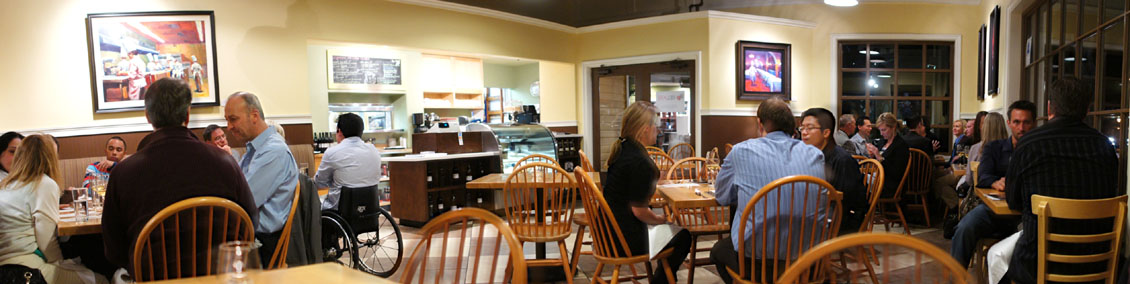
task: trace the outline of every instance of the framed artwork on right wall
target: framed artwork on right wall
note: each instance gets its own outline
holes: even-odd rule
[[[791,100],[791,44],[755,42],[751,41],[739,41],[736,45],[736,56],[737,100],[764,100],[774,96],[779,96],[785,100]]]

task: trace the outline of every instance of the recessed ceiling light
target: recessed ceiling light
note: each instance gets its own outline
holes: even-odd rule
[[[834,6],[847,7],[859,5],[857,0],[824,0],[825,4]]]

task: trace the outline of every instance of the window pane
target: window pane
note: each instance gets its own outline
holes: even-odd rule
[[[1103,3],[1104,8],[1103,17],[1103,22],[1105,22],[1116,17],[1122,14],[1125,10],[1125,1],[1116,1],[1108,0]]]
[[[843,61],[841,66],[844,68],[866,68],[866,54],[867,52],[865,44],[842,44],[842,59]]]
[[[918,97],[923,96],[923,72],[898,72],[898,96],[911,96]]]
[[[1079,4],[1080,0],[1066,0],[1064,28],[1064,41],[1065,45],[1073,40],[1080,35],[1079,30],[1080,27],[1079,22],[1080,18],[1078,14]]]
[[[913,100],[909,101],[905,100],[899,100],[898,103],[898,114],[897,118],[901,120],[914,116],[920,116],[922,113],[922,100]]]
[[[1077,60],[1075,52],[1074,44],[1070,45],[1067,45],[1063,52],[1063,65],[1062,67],[1064,76],[1074,76],[1077,64]]]
[[[1063,21],[1064,13],[1062,1],[1057,1],[1053,0],[1051,9],[1052,9],[1050,21],[1051,21],[1051,43],[1051,48],[1048,52],[1054,51],[1058,47],[1062,45]]]
[[[842,96],[866,96],[866,87],[867,85],[866,72],[842,72]]]
[[[951,78],[953,73],[945,72],[943,73],[926,73],[925,94],[926,96],[939,97],[947,97],[951,96],[950,91],[952,87]]]
[[[898,45],[898,68],[921,69],[923,60],[923,45]]]
[[[870,64],[870,68],[894,68],[894,45],[871,45]]]
[[[865,114],[865,100],[843,100],[841,104],[841,114],[847,114],[860,115]]]
[[[892,100],[871,100],[870,102],[869,117],[874,120],[878,118],[880,114],[888,112],[893,112],[892,104]]]
[[[1104,115],[1099,118],[1100,122],[1099,129],[1102,134],[1107,137],[1108,140],[1113,146],[1118,147],[1117,143],[1121,136],[1121,123],[1122,121],[1121,114],[1110,114],[1108,115]]]
[[[1047,36],[1049,24],[1048,19],[1049,4],[1045,4],[1040,7],[1038,17],[1039,17],[1038,22],[1040,23],[1038,29],[1039,34],[1037,35],[1039,39],[1038,50],[1037,54],[1041,57],[1046,54],[1046,47],[1048,43],[1048,39]]]
[[[1026,56],[1024,66],[1027,66],[1039,58],[1035,50],[1039,43],[1036,30],[1038,26],[1037,17],[1038,13],[1032,13],[1034,14],[1029,14],[1024,23],[1028,32],[1024,37],[1025,41],[1025,52]]]
[[[1104,43],[1103,62],[1103,77],[1100,84],[1102,88],[1100,105],[1102,110],[1109,110],[1121,108],[1121,88],[1120,84],[1123,67],[1123,20],[1121,20],[1110,26],[1103,31],[1102,35]]]
[[[931,123],[940,127],[944,124],[947,128],[953,123],[951,118],[952,114],[949,101],[927,101],[926,106],[926,116]]]
[[[1033,101],[1037,106],[1038,117],[1046,116],[1045,108],[1046,106],[1046,90],[1048,79],[1048,75],[1049,61],[1045,60],[1037,64],[1037,75],[1035,99]]]
[[[894,84],[893,72],[885,71],[881,71],[879,72],[871,72],[867,82],[870,96],[894,96],[892,87]]]
[[[952,53],[949,45],[927,45],[927,62],[926,69],[951,69],[951,63]]]
[[[1098,43],[1098,35],[1093,35],[1084,39],[1084,44],[1081,45],[1082,51],[1079,57],[1076,61],[1077,65],[1080,69],[1080,73],[1083,78],[1089,80],[1093,80],[1096,74],[1097,60],[1095,47]]]
[[[1099,0],[1082,0],[1083,10],[1083,21],[1082,32],[1085,33],[1097,27],[1100,16],[1099,4]],[[1114,2],[1109,0],[1108,0],[1105,2]]]
[[[1063,63],[1060,59],[1059,53],[1055,53],[1049,59],[1050,65],[1051,63],[1050,70],[1050,76],[1047,82],[1055,81],[1060,76],[1061,72],[1061,67]]]

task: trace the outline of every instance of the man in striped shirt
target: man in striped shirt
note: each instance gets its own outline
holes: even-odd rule
[[[994,266],[994,251],[1004,251],[1001,258],[1012,256],[1010,260],[999,260],[1002,264],[1007,262],[1007,278],[1017,283],[1036,283],[1038,249],[1037,245],[1038,219],[1032,212],[1031,198],[1032,194],[1069,199],[1097,199],[1114,197],[1121,194],[1118,184],[1118,159],[1114,148],[1106,137],[1083,122],[1089,106],[1094,100],[1089,82],[1072,78],[1064,78],[1051,84],[1048,89],[1048,122],[1024,135],[1015,148],[1007,171],[1005,189],[1007,201],[1011,209],[1021,212],[1022,231],[1000,242],[990,250],[989,272],[1000,269]],[[1052,233],[1090,233],[1108,231],[1112,225],[1110,220],[1053,220],[1050,224]],[[1055,263],[1048,266],[1050,273],[1081,274],[1100,272],[1106,266],[1101,263],[1073,264]],[[1110,244],[1101,243],[1078,246],[1053,243],[1048,249],[1054,252],[1071,254],[1086,253]],[[1007,254],[1007,248],[1012,244],[1016,245],[1011,254]]]

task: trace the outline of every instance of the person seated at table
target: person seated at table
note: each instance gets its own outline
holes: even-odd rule
[[[978,212],[969,221],[965,221],[966,217],[981,204],[980,198],[968,192],[974,183],[974,169],[971,167],[966,169],[965,175],[961,177],[947,176],[942,179],[947,179],[946,184],[948,184],[950,179],[957,179],[955,188],[960,194],[965,192],[965,201],[961,203],[961,207],[956,210],[957,214],[954,219],[947,219],[947,223],[943,227],[943,236],[948,239],[954,237],[958,228],[962,227],[961,222],[971,222],[971,223],[964,225],[965,230],[976,230],[971,232],[963,232],[959,240],[955,240],[951,245],[971,241],[975,242],[981,238],[1001,234],[1006,234],[1014,232],[1015,222],[1012,226],[992,227],[977,227],[976,224],[992,225],[987,221],[978,219],[986,218],[985,214],[990,212]],[[989,113],[981,118],[982,124],[981,128],[982,138],[987,141],[993,141],[1005,139],[1009,136],[1005,126],[1006,122],[1003,116],[998,113]],[[983,142],[978,142],[970,147],[968,152],[969,162],[981,163],[984,151]],[[957,248],[951,248],[951,252],[959,262],[968,262],[972,251],[965,251],[961,254],[954,253]],[[962,244],[963,250],[969,248]],[[959,258],[962,254],[965,259]],[[956,223],[948,220],[956,220]],[[970,139],[971,135],[965,138]],[[969,236],[964,234],[973,234]]]
[[[999,242],[989,250],[987,262],[990,280],[1002,278],[1001,271],[1013,282],[1025,284],[1036,282],[1038,248],[1037,237],[1039,222],[1032,210],[1031,197],[1035,194],[1051,197],[1070,199],[1098,199],[1109,198],[1125,194],[1124,189],[1119,187],[1119,163],[1116,149],[1105,135],[1083,123],[1094,96],[1089,82],[1071,77],[1065,77],[1050,84],[1047,97],[1048,123],[1027,133],[1015,145],[1005,180],[1005,194],[1009,208],[1021,213],[1021,231]],[[1050,221],[1055,226],[1051,233],[1090,234],[1107,231],[1112,227],[1111,220]],[[1058,263],[1048,266],[1048,273],[1079,275],[1104,272],[1106,264],[1101,263]],[[1074,246],[1058,247],[1059,252],[1069,254],[1092,253],[1109,249],[1109,244],[1102,242]]]
[[[210,124],[203,130],[202,134],[203,142],[213,145],[222,149],[229,153],[238,160],[240,159],[239,153],[231,148],[228,143],[226,135],[223,129],[219,126],[215,124]]]
[[[648,225],[658,225],[667,223],[668,218],[652,211],[648,205],[656,191],[656,185],[660,174],[654,162],[647,154],[645,146],[656,144],[658,119],[655,106],[648,102],[637,101],[626,109],[622,118],[620,136],[612,145],[608,162],[607,178],[603,182],[603,194],[628,244],[630,255],[644,255],[649,254]],[[661,267],[652,273],[649,283],[667,283],[666,272],[669,268],[676,278],[676,268],[681,267],[689,252],[691,243],[691,236],[685,229],[674,235],[664,248],[673,248],[673,253],[665,259],[669,267]]]
[[[859,152],[857,150],[860,146],[851,141],[850,138],[857,130],[854,116],[850,114],[844,114],[839,119],[833,134],[834,140],[834,144],[842,148],[850,154],[855,154]],[[803,132],[802,137],[803,139]]]
[[[754,254],[751,245],[747,245],[744,252],[737,252],[739,240],[749,243],[752,235],[760,234],[759,230],[749,229],[745,232],[738,231],[742,216],[741,211],[761,188],[779,178],[795,175],[805,175],[821,178],[825,177],[825,158],[821,150],[791,138],[795,129],[795,120],[788,104],[779,98],[772,98],[759,105],[757,115],[763,130],[768,133],[763,137],[751,139],[738,143],[726,157],[718,173],[715,185],[717,203],[721,205],[737,205],[730,236],[718,241],[711,250],[710,258],[724,282],[729,283],[733,281],[726,269],[729,268],[739,272],[739,253],[748,259],[763,257]],[[767,220],[772,220],[776,216],[765,216],[758,214],[753,214],[755,229]],[[773,251],[773,244],[769,244],[765,251]],[[767,212],[780,212],[773,208],[769,208]]]
[[[967,149],[961,143],[961,141],[964,137],[966,123],[966,119],[958,119],[953,122],[951,128],[952,134],[954,138],[954,142],[951,147],[951,154],[949,164],[950,162],[951,166],[961,153],[966,153]]]
[[[228,125],[228,129],[237,140],[246,142],[246,147],[239,165],[254,196],[260,217],[255,229],[256,239],[264,244],[259,251],[263,261],[267,261],[273,253],[281,236],[283,228],[288,217],[298,181],[299,173],[294,157],[277,127],[269,125],[265,120],[265,113],[257,96],[248,92],[237,92],[228,97],[224,112]]]
[[[868,156],[867,144],[868,146],[870,144],[869,140],[872,136],[873,126],[871,119],[866,116],[858,116],[855,121],[857,132],[849,139],[856,144],[856,152],[851,154],[855,155]]]
[[[0,248],[0,265],[15,264],[39,270],[48,283],[108,283],[106,278],[74,263],[64,263],[60,246],[57,240],[57,226],[60,221],[59,210],[59,200],[61,192],[55,180],[62,178],[54,143],[47,135],[37,134],[26,137],[18,148],[8,176],[0,181],[0,238],[3,244]]]
[[[828,183],[843,194],[843,206],[840,230],[839,235],[857,232],[869,207],[867,196],[867,190],[864,186],[859,163],[843,148],[833,143],[831,136],[832,126],[835,121],[834,116],[829,110],[822,108],[811,108],[802,113],[801,129],[803,142],[822,150],[824,157],[824,170]]]
[[[2,153],[0,151],[0,180],[8,175],[14,159],[15,154],[24,137],[22,134],[9,131],[0,136],[0,144],[5,147]]]
[[[1008,164],[1012,152],[1014,140],[1020,141],[1016,134],[1023,135],[1032,127],[1022,128],[1023,122],[1017,124],[1018,128],[1007,122],[1014,134],[1010,139],[1005,128],[1006,123],[1003,116],[998,113],[990,113],[983,117],[982,134],[983,142],[976,144],[971,148],[971,152],[977,154],[972,156],[980,165],[977,170],[978,181],[974,182],[977,188],[992,188],[992,184],[996,182],[1001,178],[982,178],[986,176],[1004,177],[1007,173],[1007,167],[991,166],[986,166],[986,163]],[[1014,216],[997,216],[987,205],[981,204],[970,210],[962,216],[955,229],[954,238],[951,244],[951,255],[963,265],[968,265],[976,249],[977,243],[980,239],[995,237],[1002,238],[1016,231],[1016,227],[1019,220]],[[1026,101],[1019,101],[1010,105],[1009,110],[1010,120],[1025,121],[1031,120],[1030,124],[1034,124],[1034,104]],[[972,203],[980,203],[980,199],[973,194],[966,198]],[[967,172],[970,181],[973,175]],[[991,163],[987,160],[996,160]],[[985,144],[991,145],[986,148]]]
[[[320,188],[329,187],[329,192],[322,203],[322,209],[337,209],[338,202],[342,187],[355,188],[368,188],[378,184],[382,176],[381,171],[380,152],[372,145],[364,142],[361,138],[364,128],[364,122],[360,116],[352,113],[346,113],[338,116],[337,123],[336,140],[339,144],[327,149],[324,155],[315,175],[315,184]]]
[[[1002,192],[1005,188],[1005,177],[1014,148],[1023,136],[1034,128],[1036,119],[1035,115],[1036,107],[1034,103],[1025,100],[1021,100],[1010,104],[1008,111],[1008,127],[1012,134],[1011,138],[987,142],[984,146],[983,156],[979,169],[977,185],[983,188],[992,188]]]
[[[235,160],[226,152],[211,145],[203,143],[187,127],[190,115],[191,93],[187,84],[180,80],[163,78],[150,85],[145,97],[145,116],[155,130],[143,138],[138,145],[138,151],[130,158],[119,163],[111,174],[107,187],[101,227],[106,259],[118,267],[132,269],[131,261],[132,249],[140,232],[153,215],[172,204],[192,197],[211,196],[228,199],[236,203],[256,222],[258,215],[253,196]],[[188,255],[182,255],[186,276],[191,266]],[[197,272],[204,272],[206,266],[202,263],[197,266]],[[208,218],[201,218],[201,224],[206,224]],[[204,253],[209,248],[202,248],[197,252]],[[159,260],[154,266],[163,267]]]
[[[113,136],[108,138],[105,144],[104,149],[105,156],[104,160],[95,162],[87,166],[83,180],[82,187],[89,188],[96,179],[100,176],[108,176],[116,164],[124,158],[127,145],[124,139],[119,136]]]
[[[929,136],[926,126],[928,124],[923,116],[913,115],[906,119],[907,134],[903,135],[903,139],[910,148],[918,149],[926,153],[931,159],[940,146],[938,141]]]
[[[884,171],[884,181],[881,196],[885,198],[894,196],[898,188],[909,161],[909,146],[897,132],[899,124],[893,113],[888,112],[880,115],[877,119],[876,124],[882,138],[876,145],[871,144],[867,145],[869,156],[880,161]],[[882,145],[882,148],[875,146]]]

